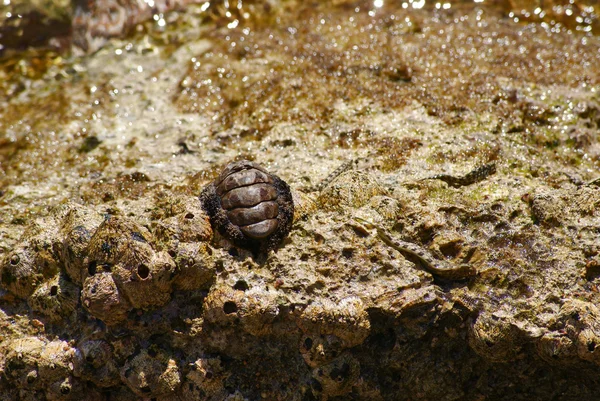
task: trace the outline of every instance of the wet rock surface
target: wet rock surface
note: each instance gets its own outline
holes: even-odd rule
[[[142,25],[143,12],[123,30],[103,31],[102,44],[92,56],[63,56],[31,49],[2,59],[0,110],[0,399],[44,400],[191,400],[593,399],[599,397],[600,317],[598,289],[600,273],[600,206],[598,129],[600,125],[600,42],[595,31],[597,6],[583,4],[534,8],[528,15],[518,1],[498,4],[407,2],[407,7],[381,2],[334,1],[330,3],[260,2],[189,5],[185,11],[161,14]],[[230,162],[254,160],[289,184],[295,207],[291,231],[274,249],[257,251],[240,247],[214,230],[198,196]],[[437,266],[460,269],[461,275],[444,274]],[[575,24],[565,14],[586,14]]]

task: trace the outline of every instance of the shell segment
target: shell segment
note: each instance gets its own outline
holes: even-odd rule
[[[239,226],[243,226],[258,223],[265,219],[273,219],[277,217],[279,210],[277,203],[273,201],[264,201],[255,206],[246,208],[236,208],[227,212],[228,217],[232,223]]]
[[[272,232],[274,232],[278,225],[278,221],[275,219],[268,219],[255,224],[240,227],[240,228],[244,234],[250,237],[260,239],[268,237]]]
[[[257,183],[252,185],[233,189],[226,193],[221,198],[223,209],[230,210],[234,208],[254,206],[264,201],[269,201],[277,198],[277,190],[272,185],[268,184]]]
[[[255,168],[246,170],[238,171],[231,174],[222,179],[217,186],[217,193],[220,197],[226,192],[235,188],[239,188],[259,183],[267,183],[272,184],[272,180],[267,173]]]
[[[266,174],[269,174],[267,170],[259,164],[246,160],[230,163],[226,166],[217,179],[217,185],[221,183],[226,178],[234,173],[237,173],[244,170],[257,170],[262,172]]]

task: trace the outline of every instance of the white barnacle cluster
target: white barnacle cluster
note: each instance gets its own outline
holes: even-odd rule
[[[168,302],[174,289],[188,289],[199,288],[211,281],[210,254],[206,244],[197,240],[210,238],[211,232],[210,225],[200,209],[184,213],[183,217],[177,215],[162,224],[157,231],[159,235],[170,237],[170,241],[161,247],[153,234],[147,228],[128,218],[120,216],[101,215],[93,210],[77,205],[71,204],[58,210],[54,216],[39,221],[26,232],[20,244],[7,254],[1,264],[0,279],[3,288],[15,297],[26,299],[32,310],[54,321],[69,320],[75,317],[80,303],[89,314],[110,326],[123,321],[131,309],[148,309],[158,307]],[[195,246],[190,246],[191,239],[195,241]]]
[[[34,336],[27,336],[10,340],[8,344],[2,344],[3,351],[0,355],[0,364],[6,377],[18,386],[45,392],[47,399],[66,399],[72,393],[81,392],[82,385],[74,380],[74,369],[73,360],[75,353],[75,349],[65,341],[61,340],[48,341]]]
[[[205,312],[204,316],[207,321],[220,325],[229,326],[239,323],[242,329],[253,336],[263,336],[271,333],[272,329],[271,323],[276,319],[279,314],[277,302],[277,292],[258,287],[237,289],[224,285],[217,285],[212,287],[205,301],[204,308]]]
[[[0,286],[4,303],[29,307],[31,317],[41,335],[9,336],[0,340],[0,370],[14,386],[14,392],[24,391],[28,394],[42,394],[48,399],[102,399],[98,389],[114,387],[127,388],[139,396],[159,396],[172,393],[182,380],[180,369],[169,351],[130,348],[130,352],[116,352],[117,342],[101,332],[123,332],[131,318],[146,313],[154,317],[173,297],[175,292],[185,293],[207,289],[214,282],[215,270],[211,249],[206,242],[212,238],[211,226],[196,197],[185,197],[170,201],[173,208],[149,228],[127,216],[102,214],[91,208],[69,203],[54,210],[49,217],[38,219],[25,231],[20,242],[9,251],[0,262]],[[48,341],[44,333],[64,333],[69,341]],[[124,337],[131,342],[137,335],[130,333]],[[86,382],[95,384],[91,391],[86,390]]]
[[[600,310],[593,304],[586,301],[570,299],[562,299],[544,306],[544,313],[540,313],[537,321],[531,322],[505,308],[492,311],[483,311],[470,323],[468,340],[472,349],[484,359],[494,362],[509,362],[522,358],[527,349],[532,349],[540,359],[553,366],[569,366],[584,362],[596,366],[600,365],[600,323]]]

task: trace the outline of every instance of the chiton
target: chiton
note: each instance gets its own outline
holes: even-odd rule
[[[241,247],[249,248],[274,249],[290,231],[292,223],[294,208],[291,192],[289,186],[277,176],[268,172],[262,165],[246,160],[229,163],[215,181],[206,186],[200,195],[200,199],[205,210],[209,216],[212,224],[222,235]]]

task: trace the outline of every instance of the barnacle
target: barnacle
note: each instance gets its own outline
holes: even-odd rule
[[[279,314],[277,303],[277,294],[257,287],[249,289],[245,291],[236,289],[226,286],[213,286],[205,301],[205,309],[204,316],[207,321],[217,323],[221,325],[231,325],[239,322],[245,331],[255,336],[265,335],[269,333],[272,328],[270,324]]]
[[[500,316],[490,313],[481,313],[475,320],[470,327],[469,336],[469,344],[473,350],[483,357],[491,361],[498,362],[505,362],[513,360],[517,357],[522,350],[525,340],[522,332],[513,321],[511,317],[504,316]]]
[[[168,244],[174,242],[196,242],[209,241],[212,236],[212,231],[208,217],[196,199],[198,205],[174,216],[165,219],[160,222],[155,230],[155,234],[157,238]]]
[[[304,333],[315,336],[322,335],[334,335],[340,339],[346,348],[355,346],[362,343],[366,338],[370,332],[370,323],[366,308],[360,298],[356,297],[349,297],[336,302],[328,299],[324,299],[317,301],[306,307],[298,319],[297,323]]]
[[[3,287],[18,297],[26,298],[34,291],[37,286],[43,282],[44,274],[40,272],[37,265],[34,261],[35,255],[30,252],[26,247],[20,247],[7,254],[3,260],[0,267],[1,272],[0,276]]]
[[[68,318],[74,313],[79,302],[80,290],[76,285],[72,283],[65,277],[63,273],[59,273],[54,277],[40,285],[33,294],[29,297],[28,302],[31,308],[35,311],[47,316],[54,321]]]
[[[197,242],[191,243],[179,243],[178,246],[170,251],[174,256],[175,263],[177,267],[177,274],[173,282],[173,287],[184,290],[189,290],[209,287],[215,279],[216,272],[214,266],[214,262],[211,248],[205,243]]]
[[[4,373],[7,377],[20,387],[31,389],[42,388],[44,384],[40,379],[38,368],[38,363],[46,342],[37,337],[26,337],[12,340],[10,344],[3,344],[6,348],[6,353],[3,357]]]
[[[184,389],[184,395],[189,398],[201,396],[216,397],[224,398],[224,380],[226,376],[221,365],[220,358],[200,358],[191,364],[189,373],[186,376],[191,385]]]
[[[60,388],[60,384],[72,377],[72,362],[75,351],[67,342],[60,340],[47,342],[35,337],[17,338],[8,344],[2,344],[8,350],[4,358],[4,374],[24,389],[35,390],[56,386]]]
[[[342,210],[351,207],[359,208],[365,205],[375,196],[386,195],[386,191],[371,174],[360,170],[349,170],[333,180],[330,184],[323,188],[318,197],[318,201],[325,210]]]
[[[181,385],[181,376],[180,369],[175,360],[162,350],[155,347],[148,350],[144,349],[128,360],[120,371],[121,377],[125,384],[135,393],[141,397],[154,397],[167,396],[175,391]]]
[[[321,366],[331,361],[342,353],[344,346],[341,340],[337,336],[331,335],[319,335],[307,334],[302,337],[300,343],[300,352],[308,366],[313,368]]]
[[[123,321],[126,317],[127,313],[131,306],[127,300],[119,290],[110,272],[100,272],[85,279],[81,295],[81,303],[87,311],[95,317],[103,321],[107,324],[115,324]]]
[[[563,333],[549,332],[544,335],[537,341],[536,346],[537,354],[548,363],[556,364],[569,363],[575,362],[577,357],[577,350],[575,345],[571,339]]]
[[[140,264],[150,260],[154,252],[151,243],[152,239],[151,235],[146,228],[138,225],[132,221],[121,217],[109,216],[102,223],[92,237],[88,246],[86,259],[88,275],[93,275],[95,270],[102,266],[106,269],[110,269],[113,266],[120,263],[130,267],[136,267]]]
[[[41,379],[47,383],[61,382],[71,376],[73,369],[73,359],[76,351],[65,341],[61,340],[54,340],[45,345],[40,354],[37,367]]]
[[[53,229],[29,235],[29,233],[24,234],[24,238],[21,244],[6,255],[4,259],[0,264],[0,281],[3,287],[18,297],[25,298],[29,296],[42,282],[58,273],[60,264],[60,242],[56,233]],[[52,223],[44,223],[49,225]]]
[[[175,264],[169,255],[165,252],[160,252],[152,255],[148,260],[140,260],[134,265],[129,265],[125,263],[118,263],[112,267],[112,274],[117,284],[134,308],[146,308],[165,304],[170,298],[172,284],[172,280],[175,270]]]
[[[358,380],[360,375],[360,364],[354,357],[349,354],[344,354],[328,364],[314,369],[312,373],[313,377],[320,383],[322,392],[325,396],[342,396],[352,391],[352,388]]]
[[[559,225],[564,218],[564,211],[566,206],[563,200],[554,192],[546,190],[537,190],[531,197],[530,201],[532,214],[536,221],[542,224],[552,226]]]
[[[74,359],[74,375],[90,381],[100,387],[109,387],[117,385],[120,381],[119,369],[113,353],[112,347],[107,341],[99,339],[90,339],[78,342]]]
[[[547,333],[537,341],[536,347],[539,355],[545,359],[549,359],[553,362],[570,363],[578,358],[600,365],[600,311],[593,303],[573,299],[569,299],[564,302],[556,319],[555,330]]]
[[[172,286],[172,280],[175,270],[175,264],[169,255],[165,252],[155,252],[152,245],[152,238],[148,230],[129,220],[115,217],[105,219],[90,241],[87,258],[88,275],[95,275],[99,270],[110,271],[113,279],[120,292],[133,308],[144,308],[162,305],[169,300]]]
[[[66,215],[61,230],[61,234],[64,239],[62,245],[62,258],[66,272],[73,282],[81,285],[85,277],[85,269],[84,262],[90,240],[92,236],[102,221],[101,216],[92,210],[79,206],[72,208]]]

